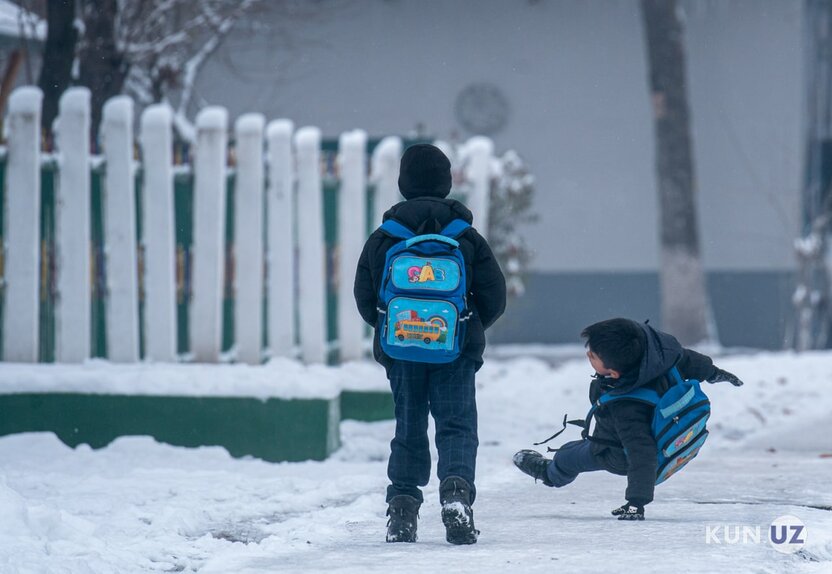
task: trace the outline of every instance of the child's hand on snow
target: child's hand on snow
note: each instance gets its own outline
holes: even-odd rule
[[[618,517],[618,520],[624,520],[633,521],[638,520],[640,521],[645,519],[644,514],[644,507],[635,505],[628,502],[620,507],[613,510],[612,515]]]
[[[717,368],[712,376],[708,379],[708,383],[728,382],[737,387],[742,386],[744,383],[735,375],[727,371]]]

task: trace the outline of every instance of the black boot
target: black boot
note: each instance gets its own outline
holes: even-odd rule
[[[446,529],[446,542],[459,545],[476,543],[479,533],[475,528],[471,503],[471,488],[468,482],[459,476],[449,476],[441,482],[439,490],[442,507],[442,519]]]
[[[547,486],[554,486],[547,475],[547,469],[552,460],[544,457],[538,452],[531,450],[521,450],[514,455],[513,460],[516,467],[526,474],[531,476],[537,480],[541,481]]]
[[[386,540],[388,543],[397,542],[403,542],[412,543],[417,541],[417,522],[420,503],[416,498],[406,495],[397,495],[390,500],[387,512],[387,516],[389,516]]]

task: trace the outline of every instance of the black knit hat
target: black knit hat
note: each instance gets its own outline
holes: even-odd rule
[[[402,196],[409,200],[419,197],[433,197],[444,198],[449,194],[452,182],[450,161],[440,149],[430,144],[415,144],[406,149],[401,159],[400,172],[398,183]]]

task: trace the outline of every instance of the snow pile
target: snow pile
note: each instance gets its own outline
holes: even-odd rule
[[[221,131],[226,131],[228,123],[228,114],[226,109],[220,106],[209,106],[201,109],[196,118],[196,124],[198,129]]]
[[[279,138],[285,139],[290,138],[294,130],[294,124],[291,120],[285,119],[279,119],[270,121],[267,127],[267,135],[268,139]]]
[[[160,129],[170,130],[172,114],[171,108],[165,104],[159,104],[147,107],[142,114],[141,119],[141,124],[143,135],[147,130]]]
[[[89,114],[91,98],[91,91],[85,87],[84,86],[68,88],[62,95],[59,101],[60,111],[61,114],[83,115]]]
[[[788,353],[762,353],[751,356],[725,358],[717,361],[719,366],[737,374],[746,384],[738,390],[727,384],[708,385],[704,388],[712,402],[715,419],[709,425],[715,437],[744,446],[789,450],[804,450],[832,454],[832,420],[829,416],[830,408],[829,389],[832,385],[832,355],[828,352],[809,352],[801,354]]]
[[[126,126],[127,125],[132,125],[133,115],[133,101],[130,97],[121,95],[111,98],[104,104],[102,113],[104,122]]]
[[[346,363],[340,367],[340,385],[342,389],[356,391],[388,392],[390,388],[384,368],[376,362],[359,361]]]
[[[342,369],[318,365],[306,366],[288,359],[275,359],[263,366],[143,363],[127,365],[118,365],[100,361],[89,361],[83,365],[27,364],[0,363],[0,393],[49,392],[65,392],[103,394],[236,397],[296,399],[294,398],[332,398],[338,396],[342,383],[348,383],[353,388],[381,388],[387,384],[382,370],[358,363]]]
[[[4,518],[0,522],[0,540],[2,540],[3,553],[8,553],[10,559],[3,561],[4,567],[3,572],[17,572],[22,570],[4,568],[27,564],[24,560],[38,557],[51,549],[64,555],[64,560],[70,561],[79,551],[83,553],[103,550],[104,545],[97,540],[95,523],[73,516],[64,511],[26,498],[6,484],[5,477],[0,474],[0,514]],[[86,572],[85,566],[70,570],[74,572]]]
[[[40,112],[43,96],[42,92],[39,88],[32,86],[24,86],[14,90],[9,99],[9,113],[13,114],[17,113],[25,115],[34,115]]]

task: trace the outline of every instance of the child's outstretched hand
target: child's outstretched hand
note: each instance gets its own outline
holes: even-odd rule
[[[742,386],[744,383],[735,375],[727,371],[717,368],[716,367],[715,373],[708,379],[708,383],[728,382],[737,387]]]
[[[618,520],[641,521],[645,520],[644,513],[644,507],[635,505],[628,502],[620,507],[613,510],[612,515],[618,517]]]

